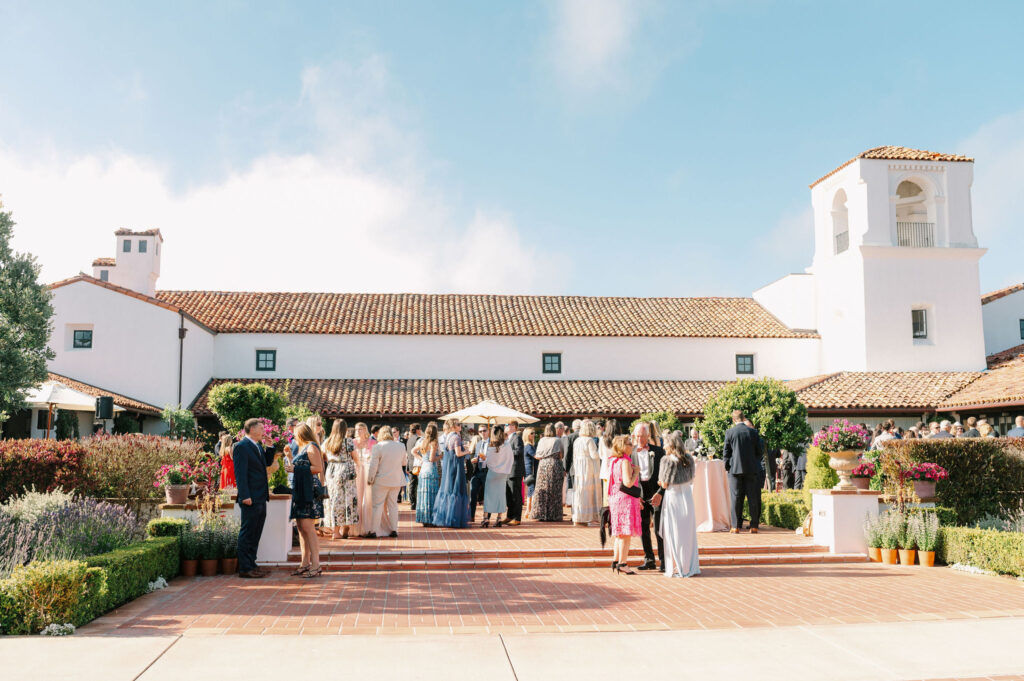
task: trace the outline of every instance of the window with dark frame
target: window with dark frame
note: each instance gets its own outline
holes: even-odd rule
[[[49,414],[48,410],[37,410],[37,421],[36,426],[37,430],[43,431],[47,430],[48,414]],[[52,423],[51,426],[52,429]]]
[[[754,356],[751,354],[738,354],[735,356],[736,366],[736,374],[754,374]]]
[[[147,251],[147,241],[143,239],[139,241],[138,248],[138,252],[141,253],[146,253]]]
[[[914,339],[928,339],[927,314],[927,309],[912,309],[912,331]]]
[[[276,350],[256,350],[256,371],[276,371]]]
[[[561,353],[543,353],[542,362],[543,373],[547,374],[554,373],[561,373],[562,369],[562,357]]]
[[[101,270],[100,273],[100,280],[105,282],[109,280],[109,271],[107,270]]]
[[[73,349],[85,349],[92,348],[93,336],[93,330],[80,330],[73,330]]]
[[[125,239],[123,243],[123,247],[122,248],[125,253],[131,252],[131,240],[129,239]]]
[[[1020,333],[1020,337],[1023,341],[1024,339],[1024,319],[1020,319],[1019,321]]]

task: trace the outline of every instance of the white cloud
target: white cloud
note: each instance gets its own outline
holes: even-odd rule
[[[289,115],[294,119],[309,118],[316,133],[315,151],[307,153],[268,153],[215,179],[177,191],[167,170],[153,159],[121,151],[68,156],[55,152],[28,157],[0,147],[0,189],[5,207],[16,219],[15,247],[36,254],[43,266],[43,279],[50,282],[89,269],[93,257],[113,255],[113,231],[118,228],[160,228],[165,238],[159,287],[240,290],[428,292],[558,292],[564,268],[523,240],[513,220],[496,212],[469,209],[470,217],[460,219],[441,188],[426,182],[415,150],[415,137],[389,116],[386,101],[391,96],[386,69],[377,59],[360,65],[307,69],[302,76],[302,96]]]
[[[568,82],[583,89],[592,89],[620,82],[625,76],[625,62],[631,51],[636,32],[642,18],[643,4],[627,0],[562,0],[556,5],[553,38],[553,58],[558,69]]]

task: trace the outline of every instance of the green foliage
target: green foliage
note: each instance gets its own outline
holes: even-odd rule
[[[115,414],[113,422],[113,434],[117,435],[139,433],[142,431],[137,417],[127,412],[119,412]]]
[[[630,427],[630,433],[641,422],[646,422],[655,421],[663,435],[675,430],[682,430],[684,423],[676,416],[675,412],[669,411],[661,411],[641,414],[638,420],[633,421]]]
[[[1007,517],[1024,503],[1024,453],[1018,441],[993,438],[951,438],[934,440],[894,440],[886,442],[884,459],[891,453],[914,463],[934,462],[948,471],[949,479],[938,481],[936,487],[937,503],[955,510],[960,525],[972,525],[986,515]]]
[[[899,520],[895,527],[897,543],[899,549],[912,550],[916,548],[916,534],[913,519],[922,517],[919,515],[915,516],[900,514],[893,514],[895,523],[896,516]]]
[[[804,520],[809,512],[809,507],[805,504],[801,492],[797,490],[788,490],[780,492],[761,491],[761,506],[760,524],[788,529],[795,529],[803,524]],[[749,504],[745,502],[744,507],[744,518],[750,520]]]
[[[102,569],[106,576],[107,591],[104,597],[98,600],[93,609],[90,619],[130,601],[147,592],[149,583],[161,576],[169,580],[178,574],[180,562],[179,538],[171,536],[154,538],[136,543],[104,554],[89,557],[84,560],[89,566]]]
[[[277,424],[283,423],[286,417],[285,410],[289,406],[287,396],[262,383],[240,383],[230,382],[215,386],[209,391],[207,403],[211,411],[216,414],[226,430],[233,433],[240,431],[245,421],[251,418],[264,417]]]
[[[953,526],[957,525],[957,515],[954,510],[946,507],[934,506],[936,507],[911,507],[906,510],[909,515],[917,515],[934,516],[941,526]]]
[[[840,482],[838,473],[829,466],[830,455],[813,446],[807,448],[806,471],[804,486],[802,493],[804,501],[809,509],[812,505],[812,489],[830,489]]]
[[[38,561],[16,568],[11,577],[0,582],[0,631],[9,634],[24,634],[37,633],[48,625],[69,623],[79,626],[89,621],[97,603],[102,602],[106,594],[105,575],[101,569],[89,568],[84,561],[55,560],[51,561]]]
[[[3,211],[0,204],[0,368],[0,423],[9,414],[24,407],[24,393],[48,379],[47,364],[55,355],[47,346],[52,328],[53,310],[51,304],[51,293],[48,287],[38,281],[39,267],[32,255],[12,252],[11,243],[15,223],[10,212]]]
[[[79,436],[79,425],[77,412],[66,410],[57,410],[57,413],[54,425],[54,436],[59,440],[77,439]]]
[[[199,559],[204,560],[216,559],[221,557],[222,542],[219,529],[215,528],[202,528],[197,530],[195,534],[199,544],[199,550],[198,555]]]
[[[89,487],[85,469],[86,451],[83,443],[70,440],[5,439],[0,441],[0,501],[20,494],[23,490],[31,488],[42,491],[51,491],[60,487],[70,490],[81,490]]]
[[[795,393],[776,378],[746,379],[725,385],[704,405],[704,418],[698,421],[697,426],[709,450],[721,456],[725,433],[732,425],[732,410],[741,409],[759,431],[768,449],[785,449],[792,452],[802,451],[813,434],[808,422],[806,408],[798,400]]]
[[[889,511],[880,516],[880,534],[881,548],[890,550],[899,548],[899,544],[900,532],[906,523],[905,518],[901,513]]]
[[[238,525],[227,525],[219,531],[221,544],[221,557],[230,559],[237,558]]]
[[[196,421],[191,411],[187,409],[174,407],[167,404],[161,413],[161,417],[168,427],[167,436],[176,439],[192,439],[196,438],[197,430]]]
[[[148,537],[167,537],[171,536],[176,537],[180,536],[190,525],[188,520],[181,518],[152,518],[147,525],[146,532]]]
[[[200,558],[201,546],[200,535],[194,527],[189,526],[183,529],[179,538],[180,544],[180,552],[182,560],[196,560]]]
[[[910,516],[908,520],[908,525],[914,537],[915,542],[919,550],[924,551],[935,551],[939,540],[939,520],[936,514],[922,514],[918,513]]]
[[[940,560],[949,565],[956,564],[969,565],[999,573],[1024,577],[1024,533],[1016,532],[1006,532],[959,527],[944,527],[940,529],[941,538],[937,554]]]
[[[882,544],[884,531],[883,518],[880,516],[867,516],[863,524],[865,537],[868,547],[873,548],[881,548]]]

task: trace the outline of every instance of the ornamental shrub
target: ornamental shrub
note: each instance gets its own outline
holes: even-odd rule
[[[639,419],[633,421],[630,428],[631,433],[640,422],[646,422],[655,421],[663,435],[674,430],[682,430],[684,423],[676,416],[675,412],[669,411],[661,411],[641,414]]]
[[[1024,533],[956,527],[944,527],[940,529],[941,539],[937,553],[940,560],[949,565],[957,564],[968,565],[1005,574],[1024,577]]]
[[[159,537],[135,543],[120,549],[86,558],[85,562],[91,567],[101,569],[106,576],[106,594],[94,604],[93,612],[89,613],[91,619],[147,593],[150,582],[160,577],[171,579],[179,573],[179,546],[177,537]]]
[[[0,441],[0,503],[29,489],[35,489],[44,493],[59,488],[70,490],[88,490],[88,480],[85,470],[86,449],[82,443],[70,440],[7,439]]]
[[[197,427],[195,418],[192,413],[187,409],[174,407],[167,404],[162,411],[161,418],[167,426],[167,436],[174,439],[195,439],[197,434]]]
[[[152,484],[157,472],[164,464],[174,464],[180,461],[196,464],[209,458],[203,451],[203,446],[196,440],[176,440],[166,437],[152,435],[131,434],[100,436],[87,441],[86,469],[90,480],[90,494],[103,498],[122,498],[130,500],[157,499],[163,492]]]
[[[809,509],[804,502],[802,494],[799,490],[787,490],[779,492],[761,491],[761,510],[760,523],[769,526],[790,529],[795,529],[801,526],[808,513]],[[750,520],[749,504],[745,501],[744,508],[744,518]]]
[[[813,446],[807,449],[806,474],[802,493],[805,504],[808,508],[812,508],[812,489],[830,489],[840,482],[838,473],[829,466],[830,455]]]
[[[148,522],[146,530],[147,536],[154,537],[180,536],[184,530],[190,526],[189,520],[181,518],[153,518]]]
[[[1024,440],[999,438],[949,438],[937,439],[890,440],[885,443],[884,452],[906,457],[910,461],[920,463],[934,463],[946,470],[948,478],[937,481],[936,490],[937,504],[955,509],[959,525],[972,525],[986,515],[1008,517],[1024,503]]]
[[[284,423],[285,411],[288,406],[288,396],[262,383],[245,383],[229,382],[216,385],[209,391],[207,402],[210,409],[219,419],[226,430],[236,432],[241,430],[246,419],[264,417],[275,423]]]
[[[9,579],[0,584],[0,622],[4,633],[17,634],[37,633],[51,624],[71,623],[78,626],[89,621],[96,604],[105,597],[105,577],[102,570],[90,569],[83,561],[39,561],[26,566],[18,567]]]
[[[66,410],[57,410],[57,413],[54,425],[54,437],[59,440],[76,439],[79,437],[79,424],[77,412]]]
[[[698,421],[697,425],[709,451],[721,457],[725,433],[732,425],[732,410],[741,409],[759,431],[768,449],[785,449],[792,452],[802,452],[812,435],[812,430],[807,421],[807,411],[794,392],[777,379],[765,378],[761,379],[747,379],[725,385],[703,406],[704,417]]]

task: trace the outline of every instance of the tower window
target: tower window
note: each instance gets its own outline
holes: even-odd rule
[[[928,339],[927,309],[912,309],[912,331],[914,339]]]
[[[100,273],[100,280],[103,281],[108,281],[109,279],[109,270],[101,270]]]
[[[1020,333],[1020,337],[1023,341],[1024,339],[1024,319],[1020,319],[1019,322]]]
[[[147,241],[143,239],[139,241],[138,248],[138,252],[141,253],[146,253],[147,251]]]
[[[123,252],[127,253],[131,252],[131,240],[129,239],[125,239],[123,243],[123,247],[122,248]]]
[[[256,350],[256,371],[276,371],[276,350]]]
[[[736,368],[736,374],[743,374],[752,375],[754,372],[754,356],[751,354],[738,354],[735,356]]]
[[[562,353],[543,353],[542,362],[543,373],[561,373],[562,369],[561,363]]]
[[[93,330],[85,330],[79,329],[73,331],[73,340],[72,347],[75,349],[87,349],[92,348],[93,334]]]

